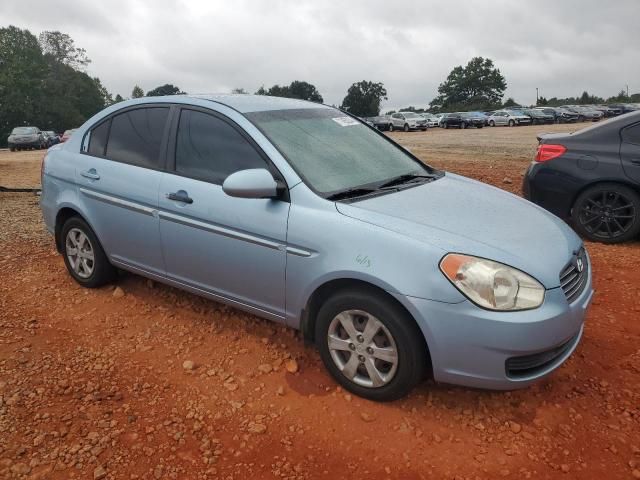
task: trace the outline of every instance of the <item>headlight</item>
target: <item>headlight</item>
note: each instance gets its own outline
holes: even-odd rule
[[[543,302],[545,289],[539,282],[530,276],[518,270],[503,264],[489,260],[460,254],[448,254],[440,261],[440,268],[443,273],[453,284],[457,289],[478,306],[493,310],[508,311],[532,309],[540,306]]]

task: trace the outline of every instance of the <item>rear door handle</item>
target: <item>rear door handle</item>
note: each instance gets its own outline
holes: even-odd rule
[[[93,180],[99,180],[100,176],[94,168],[89,169],[89,170],[81,172],[81,175],[86,178]]]
[[[188,204],[192,204],[193,203],[193,199],[189,197],[187,192],[183,190],[179,190],[179,191],[166,194],[166,198],[170,200]]]
[[[640,158],[633,158],[630,160],[633,165],[635,165],[640,166]]]

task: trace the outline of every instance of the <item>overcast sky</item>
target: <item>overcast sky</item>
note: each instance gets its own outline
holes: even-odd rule
[[[314,83],[328,104],[340,104],[350,84],[364,79],[383,82],[390,96],[383,108],[411,105],[424,106],[437,94],[437,88],[452,68],[477,55],[492,58],[505,77],[509,86],[504,99],[510,95],[523,104],[535,102],[536,86],[545,97],[578,95],[584,90],[607,98],[629,85],[630,93],[640,92],[640,0],[622,0],[452,1],[434,1],[230,0],[104,0],[98,1],[76,0],[0,0],[0,24],[26,28],[36,35],[45,30],[57,30],[70,34],[78,46],[85,48],[92,62],[86,71],[100,78],[110,91],[128,97],[136,83],[146,91],[165,83],[173,83],[189,93],[228,92],[236,86],[253,92],[262,85],[287,84],[296,79]]]

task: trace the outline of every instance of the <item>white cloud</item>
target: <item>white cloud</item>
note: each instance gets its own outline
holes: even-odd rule
[[[261,85],[286,84],[298,78],[315,84],[327,102],[339,104],[351,83],[364,79],[384,82],[389,94],[388,106],[425,105],[436,95],[437,86],[454,66],[466,63],[473,56],[491,57],[506,77],[509,87],[506,94],[525,104],[534,101],[536,86],[545,97],[577,95],[584,90],[603,96],[613,95],[628,83],[632,92],[640,91],[640,63],[637,58],[640,30],[635,26],[640,7],[636,0],[609,2],[582,0],[516,2],[503,0],[489,2],[463,1],[433,2],[384,1],[238,0],[230,2],[174,0],[146,1],[108,0],[97,2],[74,0],[58,2],[55,8],[43,0],[4,0],[0,5],[2,23],[30,29],[35,35],[44,30],[59,30],[71,35],[93,60],[88,73],[99,76],[110,91],[128,96],[136,83],[146,90],[170,82],[189,92],[218,92],[241,86],[252,92]]]

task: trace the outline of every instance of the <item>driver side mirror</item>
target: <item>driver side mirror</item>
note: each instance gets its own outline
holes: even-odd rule
[[[270,172],[266,169],[247,169],[233,173],[226,178],[223,183],[222,188],[225,193],[230,196],[240,198],[250,198],[254,199],[273,198],[277,197],[279,194],[278,184]]]

